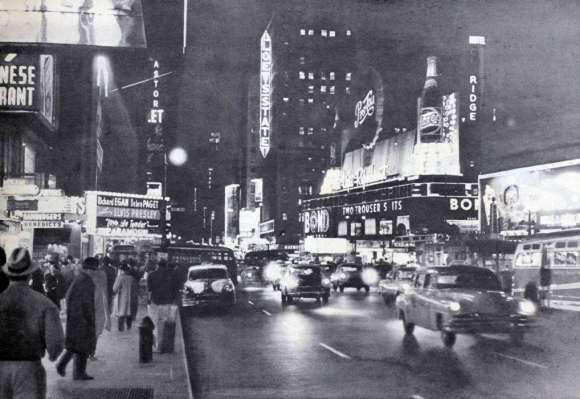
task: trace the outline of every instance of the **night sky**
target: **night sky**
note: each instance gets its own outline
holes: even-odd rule
[[[487,74],[488,104],[497,107],[508,138],[510,129],[529,129],[540,134],[547,128],[561,135],[561,139],[576,143],[578,135],[571,133],[571,128],[579,126],[580,80],[578,62],[580,51],[580,3],[573,1],[522,0],[498,1],[454,0],[356,1],[304,1],[280,2],[250,0],[190,2],[189,45],[185,61],[186,71],[179,95],[180,107],[178,118],[177,141],[193,149],[206,142],[210,131],[221,131],[231,162],[239,158],[238,146],[245,131],[247,86],[248,77],[259,69],[259,39],[274,11],[283,13],[289,8],[302,14],[318,14],[328,16],[344,27],[352,30],[357,40],[357,56],[361,63],[373,65],[383,76],[386,96],[385,119],[393,126],[414,127],[416,100],[424,82],[425,58],[430,55],[439,56],[442,74],[441,83],[445,89],[458,90],[464,82],[459,73],[468,56],[467,43],[470,34],[487,36],[485,65]]]

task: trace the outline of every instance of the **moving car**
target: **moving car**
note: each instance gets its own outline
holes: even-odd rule
[[[241,282],[246,285],[251,284],[264,284],[264,271],[262,266],[255,265],[253,266],[247,266],[241,271],[240,276]]]
[[[274,291],[280,290],[280,286],[282,277],[287,267],[286,263],[282,261],[271,261],[265,266],[264,271],[264,278],[267,282],[271,283]]]
[[[234,283],[230,277],[227,266],[216,264],[205,264],[203,265],[191,266],[188,270],[187,279],[184,284],[182,292],[181,304],[183,308],[210,306],[225,308],[231,308],[236,302],[236,293]]]
[[[281,284],[280,288],[282,305],[292,303],[295,298],[315,298],[319,302],[321,301],[327,305],[330,294],[330,279],[325,276],[320,266],[311,264],[303,264],[301,265],[292,265],[287,268],[281,280]]]
[[[417,267],[400,267],[388,273],[385,279],[379,281],[378,289],[386,304],[393,304],[397,296],[409,288],[410,288],[413,283],[413,279],[417,270]]]
[[[407,334],[412,334],[416,325],[428,329],[440,331],[444,345],[451,348],[456,340],[456,334],[468,333],[508,333],[515,344],[522,344],[525,332],[532,323],[536,310],[534,303],[525,299],[516,299],[504,293],[498,278],[492,271],[481,267],[463,265],[431,268],[418,272],[414,280],[413,287],[399,295],[396,300],[397,311]]]
[[[332,285],[335,291],[338,290],[342,293],[346,287],[353,287],[359,290],[363,287],[367,293],[370,291],[370,285],[376,284],[378,280],[378,274],[374,268],[363,268],[364,265],[348,263],[339,265],[336,270],[331,276]]]

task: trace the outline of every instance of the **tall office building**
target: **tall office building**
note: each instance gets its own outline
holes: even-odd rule
[[[248,138],[248,145],[257,145],[256,154],[264,158],[258,176],[263,179],[263,199],[261,213],[260,236],[278,244],[287,245],[298,244],[301,230],[298,209],[302,201],[317,194],[326,170],[332,162],[336,162],[336,145],[340,140],[333,127],[338,104],[345,96],[350,96],[350,83],[355,63],[356,49],[353,34],[349,28],[333,18],[319,15],[299,16],[288,13],[279,13],[273,16],[263,33],[260,43],[260,58],[259,103],[255,112],[259,115],[258,128],[248,130],[256,132],[257,140]]]

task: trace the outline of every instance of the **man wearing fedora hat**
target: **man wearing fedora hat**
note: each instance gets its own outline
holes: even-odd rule
[[[25,398],[44,399],[46,395],[46,374],[40,359],[48,352],[49,359],[54,362],[63,349],[64,335],[57,307],[45,296],[31,289],[28,283],[31,274],[38,269],[37,265],[32,263],[29,252],[24,248],[18,248],[13,251],[6,264],[2,266],[2,270],[8,277],[10,281],[8,288],[0,295],[0,399]]]

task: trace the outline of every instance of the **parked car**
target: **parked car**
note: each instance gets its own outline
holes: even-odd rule
[[[499,279],[492,271],[481,267],[471,266],[449,266],[443,267],[431,268],[418,272],[414,280],[413,287],[398,296],[396,302],[397,311],[407,334],[412,334],[416,325],[428,329],[440,331],[444,345],[451,348],[456,340],[456,334],[483,333],[508,333],[515,344],[521,344],[527,329],[532,325],[537,306],[527,299],[516,299],[503,292]]]
[[[292,303],[295,298],[314,298],[320,301],[327,305],[330,294],[330,279],[325,276],[320,266],[311,264],[303,264],[299,265],[291,265],[286,270],[281,281],[281,297],[282,305]]]
[[[348,263],[339,265],[334,273],[332,273],[331,278],[332,285],[335,291],[338,290],[342,293],[346,287],[353,287],[359,290],[363,287],[367,293],[370,291],[370,285],[375,284],[378,280],[378,275],[375,269],[369,268],[363,268],[364,265]]]
[[[411,287],[417,268],[415,267],[400,267],[388,273],[385,279],[379,281],[378,289],[386,304],[389,305],[394,303],[397,296],[407,289]]]
[[[206,264],[189,267],[186,280],[183,287],[181,301],[182,308],[190,308],[200,306],[213,306],[225,308],[231,308],[236,302],[236,295],[235,286],[230,276],[226,266],[217,264]]]

